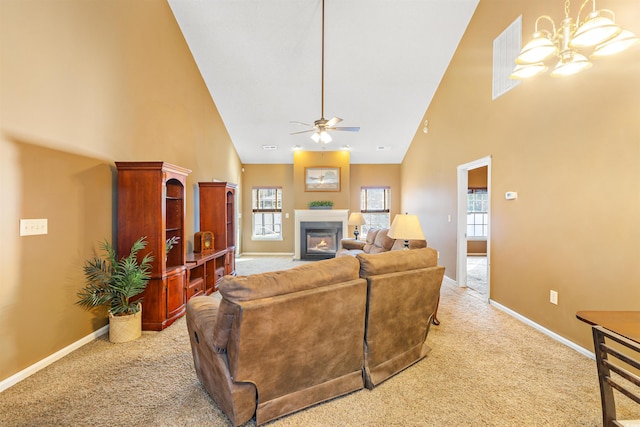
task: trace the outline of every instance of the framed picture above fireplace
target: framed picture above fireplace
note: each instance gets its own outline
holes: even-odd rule
[[[305,170],[305,191],[328,192],[340,192],[340,167],[307,167]]]

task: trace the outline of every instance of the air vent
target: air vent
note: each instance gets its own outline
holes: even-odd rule
[[[379,146],[375,149],[378,151],[391,151],[391,147],[387,146]]]
[[[276,150],[279,148],[275,145],[264,145],[262,146],[263,150],[272,151],[272,150]]]
[[[522,16],[520,16],[496,38],[493,43],[493,81],[492,100],[496,99],[521,83],[521,80],[512,80],[509,77],[515,66],[515,58],[519,55],[522,41]]]

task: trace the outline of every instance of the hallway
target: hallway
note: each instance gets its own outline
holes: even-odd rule
[[[488,273],[487,268],[487,257],[480,255],[478,256],[475,255],[471,256],[467,256],[467,286],[471,289],[477,292],[485,298],[487,298],[488,289],[487,276]]]

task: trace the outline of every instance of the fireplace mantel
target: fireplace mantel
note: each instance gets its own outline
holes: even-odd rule
[[[310,210],[294,210],[295,223],[294,228],[294,259],[299,260],[300,258],[300,222],[315,222],[338,221],[342,222],[342,236],[348,236],[348,209],[318,209]]]

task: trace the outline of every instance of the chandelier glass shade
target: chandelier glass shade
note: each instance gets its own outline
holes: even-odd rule
[[[575,21],[569,16],[570,0],[565,0],[565,17],[558,28],[550,16],[545,15],[538,17],[535,23],[535,30],[530,41],[525,44],[515,61],[516,65],[510,76],[513,79],[523,79],[543,73],[549,68],[545,61],[549,61],[553,56],[560,59],[549,74],[553,77],[562,77],[575,74],[588,68],[592,65],[589,59],[578,50],[587,49],[593,50],[590,57],[595,58],[618,53],[638,43],[640,39],[631,32],[623,29],[615,23],[615,14],[609,9],[596,10],[595,0],[585,0],[582,4]],[[581,21],[580,16],[584,7],[591,2],[594,10]],[[550,24],[551,30],[537,28],[544,22]]]
[[[632,32],[623,29],[617,36],[597,46],[591,56],[593,58],[601,57],[615,54],[623,51],[640,42],[640,38],[636,37]]]

